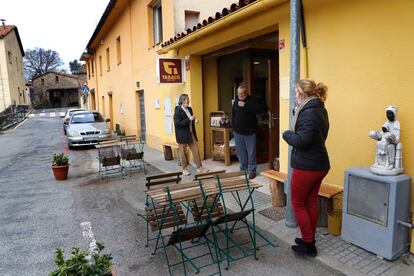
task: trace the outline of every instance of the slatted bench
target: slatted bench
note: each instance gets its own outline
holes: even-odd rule
[[[318,219],[318,227],[327,227],[327,222],[328,212],[333,210],[333,198],[343,192],[343,187],[341,187],[323,182],[322,183],[318,195],[319,214]],[[286,195],[284,192],[284,182],[287,178],[287,174],[273,170],[270,170],[262,172],[260,174],[269,178],[269,183],[272,201],[272,205],[275,207],[282,207],[286,205]]]
[[[179,165],[181,165],[180,158],[180,154],[179,145],[175,143],[174,143],[167,142],[163,144],[163,146],[164,156],[165,160],[173,160],[173,155],[174,157],[173,150],[176,150],[176,154],[177,156]]]

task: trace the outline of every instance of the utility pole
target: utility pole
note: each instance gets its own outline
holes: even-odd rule
[[[293,112],[295,105],[295,83],[299,80],[300,74],[299,69],[300,71],[300,22],[301,0],[291,0],[290,3],[290,77],[289,110],[289,125],[292,130],[293,116]],[[290,165],[292,147],[289,146],[288,157],[288,175],[286,189],[287,187],[287,205],[286,226],[293,228],[297,226],[296,220],[292,210],[291,201],[291,175],[292,169]]]

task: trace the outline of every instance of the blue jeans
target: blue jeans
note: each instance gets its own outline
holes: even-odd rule
[[[235,141],[236,145],[236,151],[240,164],[240,169],[243,170],[247,170],[250,172],[256,172],[256,134],[248,135],[242,135],[234,132]]]

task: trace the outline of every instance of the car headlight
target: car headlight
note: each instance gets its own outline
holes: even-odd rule
[[[69,136],[75,137],[80,135],[78,132],[74,131],[69,131]]]
[[[109,134],[110,132],[110,130],[109,129],[105,129],[104,131],[103,129],[103,134]]]

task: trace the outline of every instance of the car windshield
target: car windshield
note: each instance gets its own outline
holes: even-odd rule
[[[69,111],[68,117],[69,115],[69,117],[75,112],[80,110],[73,110]]]
[[[104,122],[104,119],[100,113],[95,113],[97,112],[92,113],[86,113],[74,114],[72,117],[71,122],[72,124],[87,123],[91,123]]]

